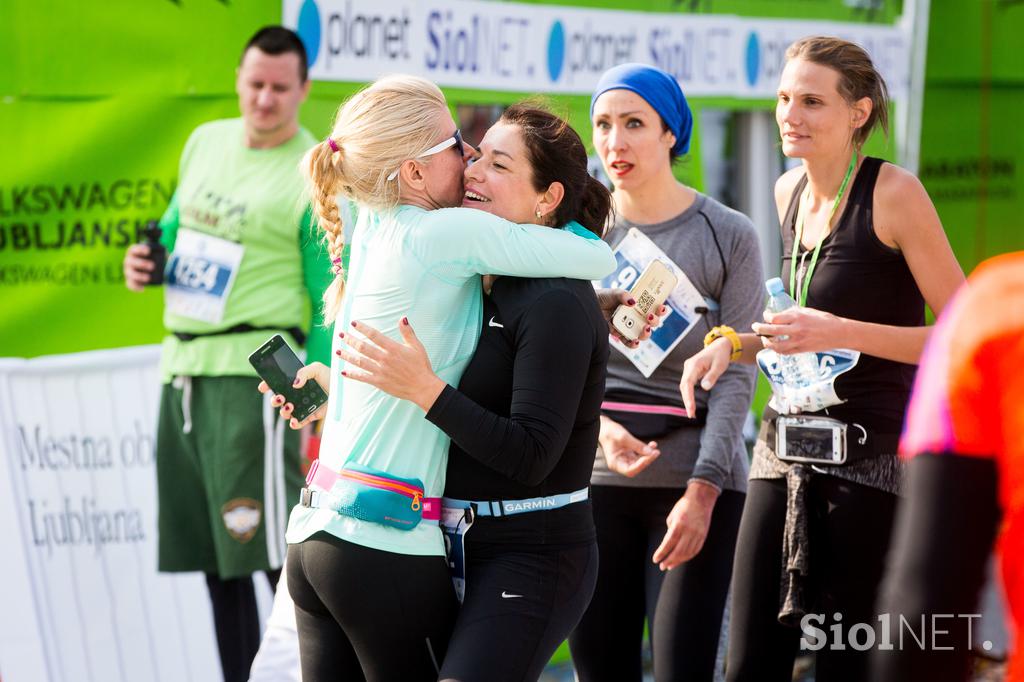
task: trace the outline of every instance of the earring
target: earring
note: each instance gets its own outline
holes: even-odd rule
[[[540,210],[538,208],[535,213],[536,217],[538,220],[542,218],[542,214]]]

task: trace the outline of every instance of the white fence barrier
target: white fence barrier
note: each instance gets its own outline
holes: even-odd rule
[[[139,680],[212,682],[221,678],[209,602],[202,574],[157,574],[154,444],[159,386],[157,371],[159,347],[139,347],[31,359],[0,359],[0,547],[4,553],[0,573],[0,674],[5,682],[135,682]]]

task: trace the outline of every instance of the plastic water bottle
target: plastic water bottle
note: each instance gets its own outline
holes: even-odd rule
[[[816,381],[819,375],[819,370],[817,354],[810,352],[785,355],[779,354],[780,365],[785,383],[791,387],[801,387],[806,386]],[[766,310],[773,313],[777,313],[797,305],[793,298],[786,293],[782,280],[778,277],[766,281],[766,287],[769,297]],[[782,336],[778,340],[784,340],[788,337]]]

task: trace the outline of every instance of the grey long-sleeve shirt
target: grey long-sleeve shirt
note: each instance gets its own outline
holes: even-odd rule
[[[752,322],[760,318],[764,303],[763,274],[757,237],[749,218],[700,193],[693,204],[681,214],[665,222],[652,225],[634,225],[620,218],[605,238],[615,247],[633,226],[645,234],[680,267],[701,294],[718,302],[721,309],[706,314],[647,380],[618,350],[612,350],[608,365],[607,390],[625,389],[664,399],[666,404],[680,404],[679,383],[684,361],[702,348],[704,335],[715,325],[729,325],[739,332],[748,332]],[[596,485],[684,488],[690,478],[701,478],[723,489],[745,491],[749,463],[741,431],[751,404],[755,377],[754,366],[734,364],[727,369],[710,392],[696,387],[697,406],[709,408],[704,428],[682,428],[658,440],[661,456],[635,478],[628,478],[608,470],[599,448],[591,482]]]

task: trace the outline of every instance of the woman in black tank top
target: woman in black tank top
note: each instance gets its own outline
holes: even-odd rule
[[[766,323],[752,325],[756,334],[738,335],[742,350],[737,361],[750,362],[763,346],[782,354],[848,349],[861,353],[855,366],[835,381],[835,392],[841,402],[811,415],[831,418],[847,424],[847,464],[827,467],[782,461],[775,453],[775,411],[766,410],[754,456],[735,558],[727,671],[729,680],[789,680],[798,647],[816,652],[816,680],[867,680],[868,652],[881,635],[874,605],[883,570],[901,475],[896,446],[916,366],[930,328],[925,326],[924,303],[937,315],[964,279],[932,204],[916,176],[898,167],[861,154],[861,147],[877,125],[887,131],[887,96],[884,82],[861,47],[835,38],[805,38],[789,46],[775,110],[785,155],[803,162],[777,180],[775,191],[784,248],[781,277],[800,306],[774,315],[766,312]],[[709,389],[728,365],[734,350],[729,339],[721,337],[686,362],[681,385],[684,403],[690,410],[696,382]]]

